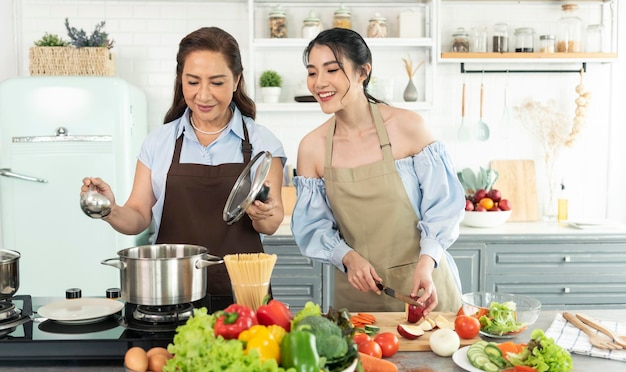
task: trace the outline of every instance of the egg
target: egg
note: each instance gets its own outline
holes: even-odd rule
[[[146,352],[140,347],[132,347],[128,349],[125,355],[124,361],[127,368],[135,372],[146,372],[148,369],[148,357]]]
[[[169,358],[165,355],[161,353],[154,353],[149,357],[148,362],[148,367],[151,372],[162,372],[163,367],[166,365],[167,361]]]
[[[160,347],[153,347],[147,351],[147,354],[148,358],[156,354],[160,354],[165,355],[168,359],[172,357],[172,355],[166,348]]]

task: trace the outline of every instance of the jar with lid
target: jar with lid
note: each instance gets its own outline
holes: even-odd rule
[[[375,13],[373,17],[369,21],[367,31],[367,36],[370,38],[383,38],[387,37],[387,23],[386,18],[382,17],[379,13]]]
[[[556,35],[557,52],[563,52],[567,53],[576,52],[583,52],[582,43],[584,28],[582,19],[578,17],[577,13],[578,9],[578,5],[574,4],[562,4],[562,16],[558,22],[557,27],[557,37]]]
[[[555,35],[551,34],[544,34],[546,35],[542,35],[539,37],[540,45],[540,50],[538,50],[542,53],[554,53],[555,51]]]
[[[351,11],[346,8],[342,3],[339,8],[334,12],[333,25],[334,27],[341,28],[352,29]]]
[[[308,17],[303,20],[302,31],[302,37],[306,39],[312,39],[316,37],[318,33],[322,31],[321,21],[317,16],[315,12],[311,11]]]
[[[585,51],[588,52],[603,52],[603,38],[604,26],[601,24],[588,25],[586,32]]]
[[[516,43],[515,46],[515,52],[519,52],[532,53],[534,50],[534,28],[525,27],[523,28],[519,28],[515,29],[515,35],[514,33]]]
[[[269,24],[270,38],[287,38],[287,25],[286,12],[281,5],[277,5],[269,14]]]
[[[487,52],[487,29],[488,28],[484,27],[471,28],[470,48],[470,52]]]
[[[469,48],[470,44],[469,39],[469,35],[463,27],[458,27],[452,36],[452,52],[469,52]]]
[[[508,25],[505,23],[498,23],[493,26],[492,49],[493,52],[503,53],[508,52],[509,47],[508,46]]]

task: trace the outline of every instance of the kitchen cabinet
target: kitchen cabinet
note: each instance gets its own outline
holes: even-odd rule
[[[295,242],[291,236],[271,236],[264,239],[264,248],[266,253],[276,254],[278,258],[273,271],[271,279],[272,291],[274,298],[289,304],[292,312],[296,312],[303,308],[307,301],[311,301],[320,305],[323,309],[327,309],[330,297],[328,293],[330,280],[330,268],[315,260],[302,256]]]
[[[470,63],[483,66],[475,72],[492,69],[492,65],[507,66],[503,70],[520,69],[514,65],[551,64],[550,70],[558,70],[564,65],[611,62],[617,60],[617,12],[618,0],[600,0],[570,1],[579,5],[578,15],[583,21],[584,25],[600,24],[604,26],[602,52],[586,53],[517,53],[513,52],[493,53],[492,43],[493,27],[496,23],[506,23],[508,27],[508,50],[513,51],[515,47],[514,29],[524,27],[532,27],[534,31],[534,50],[539,51],[539,35],[555,34],[558,21],[561,16],[561,6],[564,1],[502,0],[465,1],[457,0],[439,0],[435,2],[438,26],[437,43],[439,63],[460,63],[463,70],[465,64]],[[487,53],[472,52],[451,52],[452,35],[458,27],[464,27],[468,32],[473,28],[486,27],[488,35]]]
[[[481,273],[482,259],[485,257],[486,245],[482,243],[466,243],[460,242],[447,249],[453,257],[458,268],[462,287],[463,293],[480,291],[483,283],[485,282],[484,278],[484,269]]]
[[[306,85],[306,72],[302,57],[309,40],[302,37],[301,31],[303,20],[313,11],[321,21],[323,29],[333,28],[333,13],[342,5],[351,11],[352,29],[367,37],[368,20],[377,13],[387,19],[388,33],[386,38],[365,38],[373,57],[373,71],[370,85],[371,93],[376,97],[391,96],[386,101],[396,106],[414,110],[428,109],[432,106],[433,86],[433,40],[432,5],[431,1],[400,0],[392,3],[382,1],[358,0],[319,2],[310,2],[299,0],[287,0],[280,2],[261,0],[248,0],[249,22],[249,42],[250,69],[246,76],[252,97],[260,97],[259,76],[265,69],[273,69],[283,76],[283,87],[279,103],[263,103],[261,99],[256,99],[258,111],[310,111],[319,112],[319,104],[315,102],[295,102],[294,96],[309,95]],[[423,32],[415,37],[399,37],[399,14],[410,11],[423,17]],[[418,100],[414,102],[403,102],[403,92],[408,82],[403,60],[410,57],[415,66],[424,60],[413,79],[418,91]],[[286,24],[287,32],[285,38],[270,38],[269,15],[278,3],[286,13]],[[383,94],[383,90],[391,92]]]

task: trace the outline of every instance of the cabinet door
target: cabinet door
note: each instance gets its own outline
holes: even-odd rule
[[[480,244],[460,243],[458,242],[452,245],[448,250],[453,257],[458,268],[462,286],[462,293],[476,292],[481,290],[481,283],[483,283],[481,271],[481,260],[485,248],[485,244]]]
[[[302,256],[297,246],[291,237],[273,237],[264,239],[264,248],[266,253],[277,254],[278,258],[271,277],[271,282],[273,297],[290,305],[292,312],[296,312],[303,308],[307,301],[311,301],[324,307],[322,292],[323,288],[322,281],[323,265],[320,263],[309,258]]]

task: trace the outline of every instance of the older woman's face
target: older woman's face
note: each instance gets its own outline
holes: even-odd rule
[[[183,95],[186,103],[193,113],[194,122],[198,123],[203,122],[207,124],[225,125],[224,119],[231,116],[228,109],[238,82],[239,78],[234,76],[222,54],[214,51],[197,51],[189,54],[185,61],[181,78]]]

